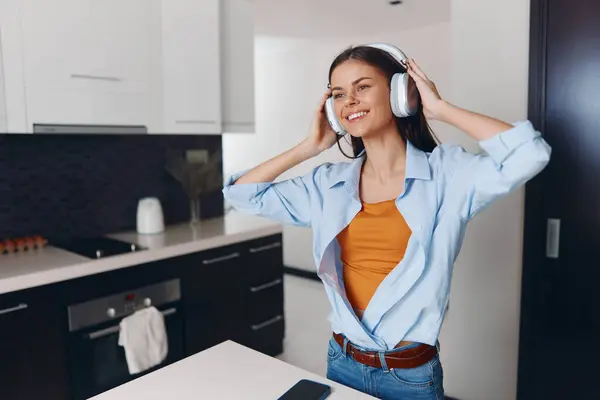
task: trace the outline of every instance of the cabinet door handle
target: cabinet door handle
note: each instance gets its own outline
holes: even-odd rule
[[[250,288],[251,292],[258,292],[278,285],[283,282],[282,281],[281,279],[277,279],[273,281],[259,286],[253,287]]]
[[[251,326],[252,330],[257,331],[273,324],[283,319],[283,316],[281,315],[277,315],[277,316],[271,319],[259,324]]]
[[[252,253],[256,253],[260,252],[265,251],[276,248],[281,247],[281,242],[277,242],[258,247],[252,248],[250,248],[250,252]]]
[[[71,78],[76,79],[80,79],[99,80],[106,81],[119,82],[123,80],[117,77],[105,76],[92,75],[84,74],[71,74]]]
[[[240,256],[240,252],[236,252],[225,256],[213,258],[212,259],[202,260],[202,263],[206,265],[208,264],[212,264],[225,261],[236,258]]]
[[[119,325],[115,325],[110,327],[93,332],[89,333],[88,336],[89,339],[92,340],[109,335],[114,334],[120,331],[120,327]],[[170,308],[160,312],[165,316],[168,316],[176,313],[178,309],[174,308]]]
[[[20,303],[19,305],[9,308],[1,310],[0,311],[0,315],[7,314],[25,309],[29,306],[28,305],[24,303]]]
[[[217,122],[213,120],[175,120],[176,124],[187,124],[191,125],[202,124],[216,124]]]

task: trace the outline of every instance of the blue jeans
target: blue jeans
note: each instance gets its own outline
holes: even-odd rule
[[[438,355],[428,362],[418,367],[407,369],[397,369],[375,368],[359,363],[350,357],[332,337],[329,342],[328,353],[327,378],[336,382],[381,399],[408,400],[418,399],[435,400],[444,400],[443,377],[443,370]],[[417,346],[417,344],[412,344],[385,352],[381,354],[389,354]]]

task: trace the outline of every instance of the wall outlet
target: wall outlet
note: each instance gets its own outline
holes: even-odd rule
[[[205,149],[189,149],[191,150],[186,150],[186,161],[189,163],[200,164],[207,163],[209,159],[209,151]]]

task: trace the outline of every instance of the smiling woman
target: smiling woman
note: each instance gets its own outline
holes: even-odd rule
[[[423,399],[440,400],[444,398],[443,371],[439,355],[438,336],[447,310],[454,259],[458,257],[467,223],[495,200],[515,190],[541,171],[549,162],[550,148],[529,122],[510,124],[462,109],[442,100],[434,84],[412,59],[407,58],[400,50],[385,43],[348,48],[334,60],[329,71],[330,85],[319,102],[309,136],[293,148],[251,169],[229,177],[223,190],[224,196],[237,209],[292,225],[312,228],[314,261],[331,305],[330,319],[333,333],[329,341],[327,375],[330,379],[383,399]],[[331,147],[347,135],[351,139],[354,153],[352,162],[324,163],[303,176],[277,182],[273,181],[289,169]],[[487,155],[472,155],[455,145],[437,144],[428,124],[428,118],[446,122],[476,139]]]
[[[335,113],[341,117],[342,124],[351,135],[352,147],[356,158],[364,149],[363,136],[371,132],[377,132],[383,129],[391,129],[402,135],[422,151],[431,152],[437,145],[435,138],[425,118],[422,108],[418,108],[415,114],[405,118],[396,117],[392,112],[391,87],[393,75],[407,72],[406,67],[400,63],[390,54],[377,48],[368,46],[361,46],[354,48],[350,48],[338,55],[331,65],[329,72],[329,80],[333,86],[331,90],[334,99]],[[351,114],[359,112],[369,113],[369,117],[364,119],[360,124],[345,124],[355,120],[356,116]],[[410,81],[411,89],[415,92],[418,102],[418,93],[414,88],[414,81]],[[344,152],[340,146],[340,151],[348,157]]]

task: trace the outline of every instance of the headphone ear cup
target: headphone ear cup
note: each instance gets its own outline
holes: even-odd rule
[[[325,105],[325,110],[326,116],[330,126],[335,133],[339,136],[345,136],[346,132],[337,118],[335,114],[334,104],[334,100],[333,95],[326,100]]]
[[[418,109],[420,97],[414,80],[406,73],[397,73],[393,75],[391,83],[390,100],[392,111],[395,116],[402,118],[415,115]]]

